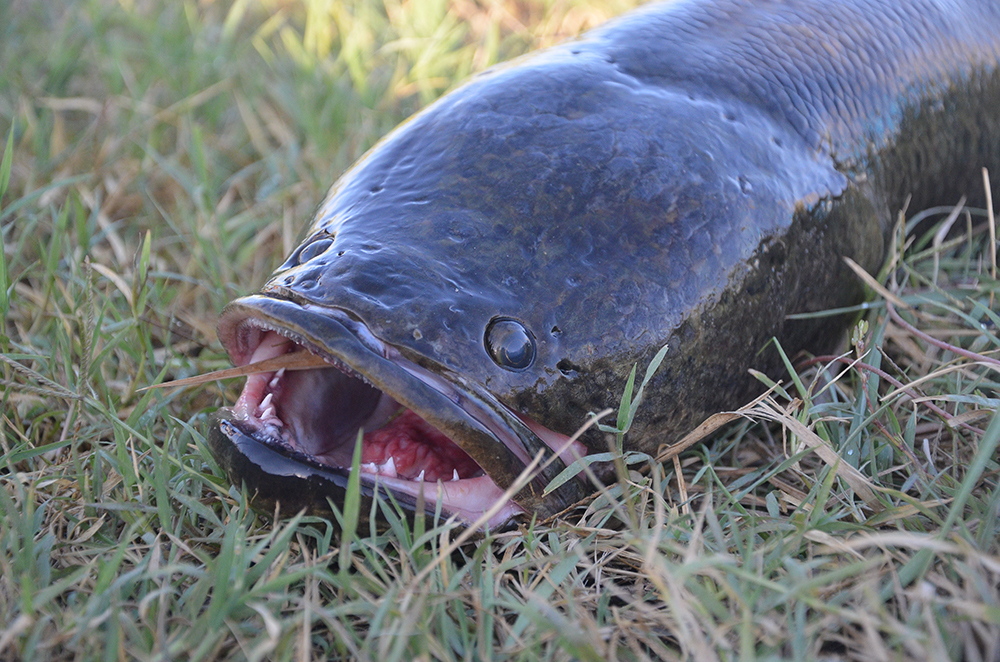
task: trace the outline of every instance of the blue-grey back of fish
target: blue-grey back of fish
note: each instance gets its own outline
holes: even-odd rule
[[[429,510],[441,492],[442,510],[472,522],[497,499],[538,451],[548,456],[595,411],[617,406],[632,366],[645,366],[663,345],[669,348],[626,439],[627,448],[653,452],[714,412],[740,406],[760,389],[747,369],[780,372],[776,351],[764,347],[776,337],[787,352],[829,350],[851,317],[790,322],[789,315],[848,306],[861,300],[861,286],[842,263],[846,255],[871,271],[880,267],[892,222],[908,196],[914,209],[981,191],[981,167],[1000,172],[1000,9],[997,0],[835,0],[763,1],[705,0],[646,6],[574,41],[480,74],[393,131],[333,186],[303,243],[257,294],[234,301],[222,314],[218,333],[234,362],[241,365],[305,347],[332,363],[328,369],[251,376],[236,408],[222,415],[212,435],[212,450],[228,473],[266,503],[281,501],[285,512],[342,497],[359,428],[365,429],[360,481],[367,496],[379,486],[412,510],[422,489]],[[594,490],[574,479],[544,498],[541,490],[572,458],[563,454],[490,519],[495,525],[522,511],[549,516]],[[580,439],[578,453],[607,450],[604,434],[591,427]]]

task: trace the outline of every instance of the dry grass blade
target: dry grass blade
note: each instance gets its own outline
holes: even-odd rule
[[[983,168],[982,172],[986,197],[987,211],[987,217],[990,241],[990,249],[988,253],[991,268],[990,274],[994,282],[997,278],[996,222],[993,205],[992,192],[988,168]],[[990,295],[990,307],[992,308],[994,301],[992,294]]]
[[[888,301],[902,308],[908,309],[912,307],[890,291],[873,277],[862,267],[849,257],[843,256],[843,260],[851,270],[855,272],[864,282],[868,286]]]
[[[725,425],[739,418],[741,414],[733,412],[721,412],[711,416],[690,432],[678,442],[661,448],[656,458],[656,462],[664,462],[678,455],[688,448],[705,439]]]
[[[800,421],[781,409],[771,398],[765,398],[746,411],[746,415],[753,417],[777,422],[797,436],[801,441],[813,449],[824,462],[836,471],[837,475],[850,485],[856,494],[875,512],[881,512],[884,508],[875,495],[875,487],[862,473],[842,459],[835,449]]]
[[[145,387],[137,390],[142,391],[160,388],[179,388],[193,386],[216,380],[235,378],[257,373],[272,372],[281,369],[292,371],[328,367],[330,366],[323,358],[306,350],[301,350],[270,359],[233,368],[220,370],[191,377],[162,383]]]
[[[941,248],[945,242],[947,235],[965,207],[966,197],[963,195],[952,211],[941,224],[933,239],[933,244],[935,251],[933,257],[933,271],[932,282],[937,283],[940,264]]]
[[[685,450],[708,437],[730,422],[746,416],[748,412],[771,395],[780,386],[777,384],[770,389],[736,411],[730,412],[720,412],[710,416],[676,443],[668,445],[661,445],[655,461],[661,463],[677,456]]]

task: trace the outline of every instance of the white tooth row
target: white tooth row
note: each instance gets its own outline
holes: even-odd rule
[[[362,464],[361,467],[362,471],[369,474],[374,474],[394,478],[398,476],[393,458],[390,456],[384,463],[380,465],[374,462]],[[425,470],[422,469],[414,481],[419,483],[425,481]],[[453,474],[450,482],[461,480],[456,469],[453,469]]]
[[[258,406],[258,417],[262,423],[267,423],[273,425],[280,426],[283,424],[277,416],[272,393],[268,393]]]

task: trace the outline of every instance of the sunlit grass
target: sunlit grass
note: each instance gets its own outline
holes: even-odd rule
[[[0,135],[5,149],[0,178],[0,659],[581,659],[999,659],[1000,655],[1000,492],[997,488],[998,319],[988,226],[959,220],[943,241],[921,231],[900,242],[879,280],[895,303],[877,294],[844,357],[791,358],[781,386],[715,437],[699,437],[680,456],[665,448],[663,465],[641,460],[622,465],[620,483],[564,518],[454,546],[459,530],[428,520],[409,524],[385,504],[386,531],[358,530],[346,546],[324,519],[273,520],[252,512],[214,465],[203,444],[208,414],[236,397],[236,385],[206,384],[187,391],[136,392],[164,376],[179,378],[230,366],[214,336],[214,319],[224,303],[259,286],[288,253],[331,182],[391,127],[474,71],[559,40],[625,10],[629,3],[444,1],[198,3],[86,1],[0,4]]]

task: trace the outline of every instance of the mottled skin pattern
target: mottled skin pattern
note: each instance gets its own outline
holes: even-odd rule
[[[776,336],[787,352],[828,350],[850,319],[789,323],[786,315],[856,304],[862,290],[840,259],[848,255],[870,271],[879,268],[890,223],[908,195],[913,209],[981,191],[980,167],[1000,172],[1000,2],[905,0],[714,0],[651,5],[614,21],[578,40],[480,75],[395,130],[337,183],[319,213],[309,237],[334,237],[331,248],[301,265],[294,255],[261,291],[270,297],[344,310],[404,356],[484,399],[493,398],[558,432],[572,433],[591,412],[617,405],[632,365],[643,367],[663,344],[670,348],[628,437],[629,447],[649,452],[675,439],[714,411],[737,407],[757,392],[748,367],[779,374],[776,352],[759,350]],[[520,319],[537,340],[537,356],[529,370],[512,371],[496,366],[483,347],[485,328],[496,315]],[[528,508],[550,513],[575,495],[568,494],[544,505],[533,491],[518,498]],[[495,468],[480,462],[503,488],[521,467]],[[593,430],[582,439],[594,451],[607,448],[602,436]]]

